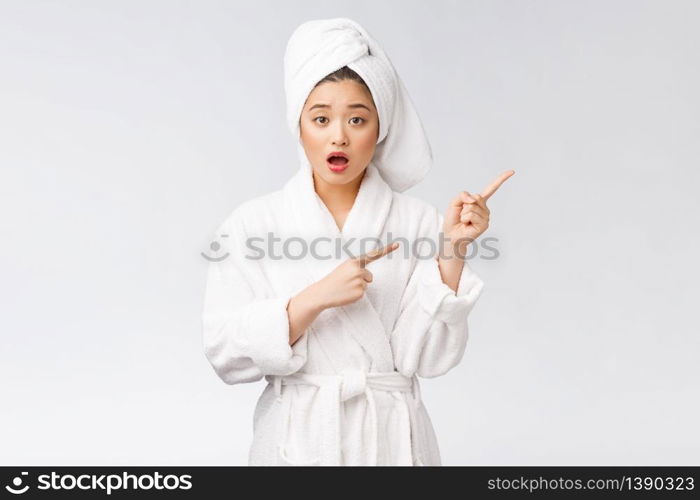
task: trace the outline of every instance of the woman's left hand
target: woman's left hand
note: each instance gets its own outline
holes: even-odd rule
[[[514,174],[513,169],[503,173],[480,194],[471,194],[466,191],[460,192],[458,196],[452,200],[448,207],[444,217],[443,232],[446,238],[456,246],[460,245],[460,254],[465,250],[461,245],[466,242],[466,246],[482,234],[489,227],[490,211],[486,204],[486,202],[506,180]]]

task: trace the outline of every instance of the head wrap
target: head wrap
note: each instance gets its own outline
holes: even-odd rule
[[[301,143],[299,121],[306,99],[316,84],[327,75],[346,65],[361,76],[369,88],[379,115],[379,132],[376,149],[372,160],[382,177],[393,190],[401,192],[416,184],[425,177],[432,165],[432,151],[421,121],[403,84],[387,55],[365,29],[356,22],[346,17],[308,21],[298,26],[289,39],[284,56],[284,69],[288,127],[297,140],[301,160],[307,159]]]

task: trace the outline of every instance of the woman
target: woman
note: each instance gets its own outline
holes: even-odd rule
[[[299,169],[282,189],[240,204],[216,231],[224,240],[226,259],[210,262],[203,312],[204,353],[221,379],[230,384],[268,380],[254,411],[254,436],[249,455],[249,465],[439,465],[441,461],[436,435],[422,401],[417,377],[437,377],[459,364],[468,338],[467,316],[481,293],[483,282],[466,264],[467,245],[488,227],[489,210],[484,202],[513,171],[504,174],[481,195],[462,192],[451,201],[444,216],[429,204],[401,192],[423,179],[431,164],[431,152],[424,130],[402,83],[386,55],[364,29],[353,20],[340,18],[305,22],[291,36],[285,54],[285,84],[289,127],[298,139]]]

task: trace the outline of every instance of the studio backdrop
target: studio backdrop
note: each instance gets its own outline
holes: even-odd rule
[[[433,149],[434,166],[423,182],[406,192],[436,206],[442,212],[459,191],[479,192],[503,170],[518,172],[490,200],[489,250],[478,244],[468,263],[486,283],[469,321],[469,340],[461,363],[443,376],[421,380],[423,398],[434,425],[445,465],[697,465],[700,461],[699,337],[696,316],[700,277],[698,262],[700,124],[699,3],[691,1],[332,1],[322,2],[146,1],[7,1],[0,2],[0,267],[0,464],[7,465],[244,465],[252,437],[253,408],[265,382],[228,385],[216,376],[203,353],[201,313],[207,266],[219,224],[241,202],[281,188],[298,168],[294,139],[286,128],[282,62],[286,42],[295,27],[311,18],[350,17],[365,26],[387,51],[416,105]]]

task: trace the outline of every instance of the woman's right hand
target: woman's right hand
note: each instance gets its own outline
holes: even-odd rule
[[[372,280],[372,273],[364,267],[368,264],[384,256],[398,247],[398,241],[388,246],[345,261],[338,266],[330,273],[320,280],[312,284],[290,299],[287,308],[289,323],[289,342],[292,346],[304,333],[308,327],[324,309],[345,305],[359,300],[363,295],[367,286]]]
[[[387,246],[347,260],[342,263],[322,279],[313,285],[324,308],[336,307],[352,303],[362,298],[368,285],[373,279],[372,273],[365,267],[370,263],[384,256],[398,248],[398,241]]]

